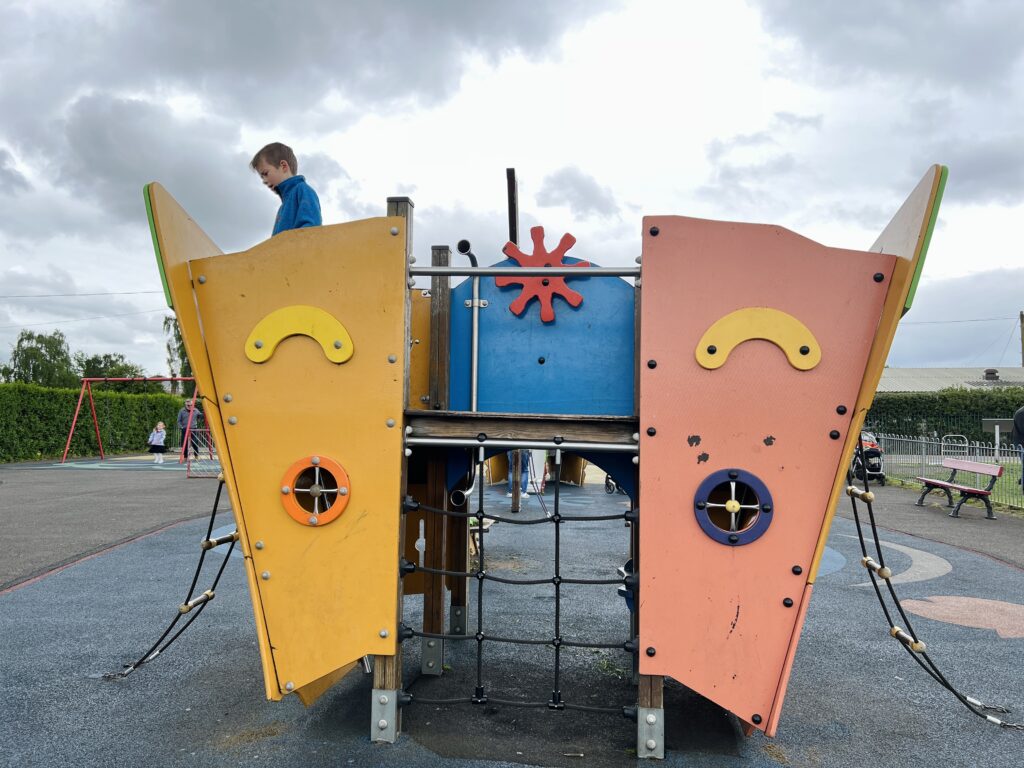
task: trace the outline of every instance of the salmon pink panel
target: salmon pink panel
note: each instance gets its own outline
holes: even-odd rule
[[[816,546],[825,522],[857,396],[895,262],[895,256],[827,248],[780,227],[710,221],[680,217],[645,217],[642,268],[640,388],[640,602],[641,674],[670,676],[762,729],[776,721],[810,590],[806,588]]]

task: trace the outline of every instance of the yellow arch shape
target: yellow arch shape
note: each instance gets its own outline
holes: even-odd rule
[[[305,305],[292,305],[271,312],[258,322],[245,342],[245,355],[253,363],[263,363],[270,359],[280,342],[291,336],[300,335],[309,336],[319,343],[327,359],[336,364],[342,364],[349,360],[354,352],[354,346],[350,335],[344,325],[328,312],[317,307]]]
[[[777,345],[785,354],[789,362],[794,368],[804,371],[812,369],[819,364],[821,357],[821,348],[814,334],[801,322],[793,316],[778,310],[766,307],[748,307],[733,312],[720,318],[703,335],[695,351],[697,361],[704,369],[713,370],[723,366],[735,346],[752,339],[767,340]]]

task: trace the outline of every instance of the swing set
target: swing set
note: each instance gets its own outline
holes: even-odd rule
[[[66,462],[85,396],[88,395],[89,407],[101,461],[106,458],[103,445],[92,387],[93,383],[133,383],[194,382],[194,377],[83,377],[79,396],[63,454],[60,464]],[[182,441],[183,445],[187,445],[188,436],[187,429]],[[194,407],[198,392],[193,391],[192,402]]]

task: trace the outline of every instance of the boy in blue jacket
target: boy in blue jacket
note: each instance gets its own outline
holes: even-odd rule
[[[298,167],[295,155],[291,148],[278,142],[267,145],[257,152],[250,163],[250,167],[258,174],[265,185],[280,196],[281,204],[274,225],[272,236],[287,230],[322,225],[322,220],[318,196],[301,175],[296,175]]]

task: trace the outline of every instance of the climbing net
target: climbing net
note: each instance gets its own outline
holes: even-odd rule
[[[567,585],[603,586],[617,584],[632,590],[635,606],[639,578],[632,573],[616,578],[579,578],[563,575],[564,526],[582,522],[622,520],[636,527],[639,513],[632,506],[628,511],[617,514],[566,515],[561,510],[559,482],[555,482],[552,509],[540,518],[522,518],[497,515],[485,512],[483,483],[477,483],[476,511],[454,511],[428,506],[410,498],[404,505],[404,512],[418,511],[474,521],[481,528],[486,520],[517,525],[551,525],[554,544],[553,571],[547,578],[515,579],[488,573],[485,537],[480,536],[476,568],[468,572],[427,567],[402,559],[399,569],[403,577],[417,572],[461,578],[470,577],[476,580],[476,631],[471,634],[431,633],[418,631],[402,623],[398,631],[402,641],[416,637],[476,644],[476,678],[473,693],[465,696],[443,699],[415,696],[407,689],[403,691],[403,704],[416,702],[437,705],[470,704],[488,704],[619,714],[635,720],[637,708],[633,704],[616,707],[591,706],[564,700],[562,693],[562,652],[569,648],[600,649],[618,649],[636,658],[639,638],[631,637],[616,643],[604,643],[568,637],[563,634],[563,607],[565,599],[561,589]],[[526,700],[495,698],[484,686],[485,645],[494,643],[533,647],[546,646],[554,650],[550,694],[544,699]],[[489,593],[485,586],[490,583],[524,587],[551,584],[554,588],[554,607],[551,636],[544,638],[508,637],[490,633],[484,627],[485,606]],[[476,478],[483,478],[484,449],[480,449],[476,465]],[[561,469],[562,451],[555,450],[555,478]]]
[[[1008,723],[994,716],[992,712],[1003,714],[1011,712],[1006,707],[983,703],[975,698],[963,694],[948,680],[928,653],[926,644],[920,640],[896,593],[891,580],[893,573],[886,565],[879,538],[873,508],[874,495],[869,489],[869,473],[863,473],[863,489],[854,486],[852,476],[848,476],[847,494],[851,497],[852,510],[862,555],[861,563],[868,571],[877,598],[889,627],[889,635],[897,640],[909,655],[934,681],[947,690],[972,713],[1002,728],[1024,730],[1024,723]],[[857,504],[858,500],[865,503],[875,557],[869,554],[864,528]],[[882,584],[907,630],[896,624],[882,588]],[[861,466],[866,466],[863,454],[863,446],[858,445],[857,451]]]
[[[126,665],[121,670],[104,674],[102,678],[110,680],[125,678],[140,667],[152,661],[170,647],[202,613],[205,608],[216,596],[216,589],[229,561],[239,536],[238,531],[214,538],[212,534],[224,485],[222,480],[218,486],[205,537],[200,543],[200,554],[192,581],[184,600],[178,607],[170,623],[152,646],[134,662]],[[222,561],[209,588],[197,595],[196,591],[207,554],[211,549],[228,545]],[[189,616],[182,626],[172,635],[180,620],[187,615]]]

